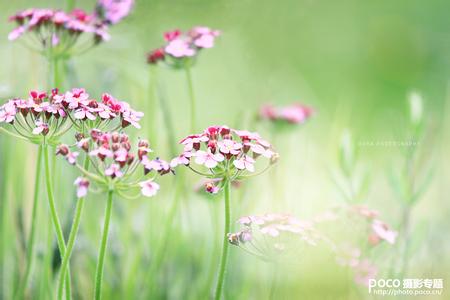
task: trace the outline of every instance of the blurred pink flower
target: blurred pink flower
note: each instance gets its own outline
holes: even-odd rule
[[[249,171],[250,172],[254,172],[255,168],[254,167],[255,160],[254,159],[247,155],[246,155],[238,159],[236,159],[233,163],[236,168],[240,170],[244,170],[245,169]]]
[[[87,179],[82,177],[78,177],[75,181],[74,184],[77,188],[77,197],[80,198],[85,197],[87,194],[90,183]]]
[[[383,222],[379,220],[375,219],[372,224],[372,229],[375,234],[380,238],[386,241],[391,244],[394,244],[396,240],[398,234],[397,232],[390,229],[388,225]]]
[[[205,165],[205,167],[210,168],[215,168],[219,162],[221,162],[224,160],[224,156],[220,153],[214,154],[209,150],[207,152],[200,150],[193,155],[195,158],[195,163],[202,165]]]
[[[101,13],[104,19],[108,22],[112,24],[116,24],[124,18],[129,14],[134,4],[134,0],[98,0],[98,9]]]
[[[365,259],[360,261],[359,262],[355,267],[354,265],[353,269],[355,274],[354,279],[356,283],[361,285],[368,286],[369,284],[369,280],[371,279],[375,279],[378,273],[378,270],[376,266],[372,264],[369,260]]]
[[[4,122],[9,123],[13,123],[15,118],[16,112],[17,114],[16,107],[13,101],[9,101],[0,107],[0,123]]]
[[[176,39],[171,41],[170,41],[168,45],[165,48],[165,52],[177,58],[194,56],[196,52],[195,49],[191,48],[190,44],[188,42],[181,39]]]
[[[118,178],[123,176],[123,174],[119,165],[114,163],[113,163],[106,169],[105,170],[105,175],[109,176],[113,178]]]
[[[314,111],[312,108],[302,104],[295,103],[288,106],[280,107],[275,107],[269,104],[263,105],[260,110],[260,118],[273,121],[281,121],[286,122],[292,124],[298,124],[303,123],[313,115]]]
[[[157,194],[157,193],[160,188],[159,184],[150,179],[151,180],[144,181],[139,183],[139,184],[141,188],[141,192],[144,196],[149,197],[151,197]]]
[[[38,135],[40,134],[44,135],[44,136],[48,134],[49,130],[48,124],[39,119],[37,119],[35,123],[36,127],[34,128],[32,132],[34,135]]]

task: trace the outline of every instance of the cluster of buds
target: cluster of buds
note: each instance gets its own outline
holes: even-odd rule
[[[159,185],[154,181],[156,174],[163,175],[172,171],[168,163],[158,158],[150,160],[148,156],[152,151],[147,140],[139,140],[137,147],[134,151],[127,134],[117,132],[105,133],[97,129],[92,129],[89,137],[85,137],[81,134],[76,134],[77,141],[75,145],[69,146],[64,144],[58,145],[56,154],[65,157],[70,164],[77,166],[88,179],[93,181],[105,189],[113,189],[121,195],[131,189],[140,187],[143,195],[149,197],[154,196],[159,189]],[[89,156],[91,162],[94,167],[95,173],[91,173],[76,162],[79,152],[70,150],[71,147],[75,147],[84,152]],[[78,180],[76,183],[83,183],[82,187],[77,184],[78,188],[86,188],[86,182]],[[143,172],[136,172],[139,170]]]
[[[11,31],[8,37],[11,40],[15,40],[27,33],[34,35],[28,41],[28,46],[37,50],[47,50],[51,49],[51,55],[70,55],[84,52],[91,47],[103,41],[109,40],[108,28],[110,24],[115,24],[129,13],[133,4],[132,0],[124,1],[111,0],[109,1],[102,0],[98,2],[96,11],[89,13],[80,9],[75,9],[70,12],[65,12],[61,10],[48,9],[44,8],[32,8],[21,11],[10,17],[9,20],[16,23],[17,27]],[[38,45],[35,44],[37,39]]]
[[[262,120],[269,120],[277,123],[298,124],[302,124],[307,120],[314,114],[314,110],[310,107],[299,103],[295,103],[289,106],[279,107],[275,107],[269,104],[263,105],[260,110],[260,114],[259,115]]]
[[[140,129],[139,122],[144,113],[132,110],[127,102],[117,100],[108,94],[103,94],[101,102],[91,98],[84,89],[74,89],[60,94],[57,89],[53,89],[50,93],[34,91],[30,91],[28,99],[12,99],[8,101],[0,107],[0,123],[8,123],[12,125],[17,133],[33,142],[38,142],[42,136],[47,136],[48,140],[59,137],[66,132],[73,126],[80,132],[93,127],[104,128],[110,126],[115,126],[114,130],[131,125]]]
[[[275,259],[281,254],[288,254],[299,250],[299,247],[315,246],[325,238],[314,229],[313,222],[300,220],[288,214],[279,214],[271,213],[262,215],[254,215],[242,217],[237,221],[243,227],[237,232],[228,234],[228,239],[231,244],[242,248],[248,252],[262,259],[270,261]]]
[[[214,46],[215,38],[219,36],[220,32],[216,30],[213,30],[207,27],[202,27],[198,26],[193,28],[185,33],[183,33],[179,30],[170,31],[164,34],[164,39],[168,43],[164,46],[156,49],[150,52],[147,56],[147,62],[150,64],[156,64],[160,61],[163,61],[170,66],[177,68],[184,66],[186,61],[197,56],[201,49],[207,48],[211,48]]]
[[[173,168],[179,165],[183,165],[187,166],[196,173],[204,176],[210,179],[216,179],[207,182],[206,189],[212,193],[218,192],[225,178],[231,182],[238,181],[247,177],[250,173],[254,173],[256,160],[260,158],[266,158],[268,161],[267,167],[262,170],[262,173],[269,168],[278,158],[278,154],[274,152],[271,145],[256,133],[243,130],[238,130],[232,129],[226,126],[210,126],[203,133],[190,135],[180,141],[184,148],[183,152],[179,156],[172,159],[171,166]],[[191,159],[195,164],[204,166],[207,170],[207,173],[194,169],[191,164]]]

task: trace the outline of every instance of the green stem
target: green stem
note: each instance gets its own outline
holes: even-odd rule
[[[68,268],[70,259],[73,249],[75,242],[76,237],[78,232],[83,208],[85,199],[84,197],[78,199],[75,212],[74,218],[72,224],[68,241],[67,246],[66,252],[62,260],[60,272],[59,276],[58,295],[59,300],[63,298],[64,277]],[[84,168],[87,170],[89,167],[89,157],[86,155],[84,162]]]
[[[21,299],[26,292],[29,282],[31,272],[34,261],[34,251],[36,231],[37,210],[40,187],[41,164],[42,160],[42,144],[38,148],[37,160],[36,163],[35,176],[34,191],[32,212],[31,221],[31,226],[27,246],[27,264],[23,281],[22,285],[16,293],[16,297],[13,298]]]
[[[190,126],[191,133],[195,133],[196,125],[196,103],[192,79],[191,70],[189,66],[186,66],[185,68],[188,88],[190,100],[190,106],[191,128]]]
[[[61,260],[64,257],[66,249],[63,233],[61,225],[56,209],[54,197],[53,193],[52,178],[50,170],[49,156],[48,149],[48,145],[44,143],[43,148],[44,161],[45,171],[45,177],[48,199],[51,217],[52,222],[57,238],[58,249],[59,249]],[[70,298],[71,293],[70,282],[70,273],[67,273],[66,280],[66,297]]]
[[[151,265],[146,276],[147,282],[149,286],[147,290],[147,295],[145,295],[144,299],[153,298],[151,294],[156,283],[155,274],[157,274],[166,253],[167,245],[170,239],[171,235],[171,230],[173,226],[173,221],[179,205],[183,189],[183,183],[184,181],[182,176],[178,176],[176,185],[177,184],[175,192],[174,199],[170,208],[168,214],[162,233],[162,240],[159,247],[156,251],[154,261]]]
[[[157,66],[150,66],[149,71],[149,98],[145,106],[145,113],[148,113],[148,117],[146,117],[147,122],[147,127],[149,131],[150,135],[150,139],[153,143],[157,143],[157,128],[158,124],[157,119],[157,99],[156,95],[157,77]]]
[[[106,206],[104,223],[101,243],[99,251],[98,262],[96,270],[95,293],[94,300],[101,300],[101,291],[103,275],[104,261],[107,243],[109,231],[109,227],[111,216],[112,209],[112,205],[113,191],[109,189],[108,193],[107,206]]]
[[[221,299],[223,286],[226,273],[226,269],[228,254],[229,244],[228,240],[227,235],[230,231],[230,187],[231,183],[227,178],[224,188],[224,195],[225,221],[223,241],[223,245],[221,259],[219,267],[217,286],[216,284],[215,296],[214,299],[217,300]]]

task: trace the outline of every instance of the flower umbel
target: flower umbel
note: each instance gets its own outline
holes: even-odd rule
[[[207,186],[207,192],[216,193],[222,186],[224,179],[232,181],[239,181],[246,178],[263,172],[275,162],[272,158],[277,155],[273,150],[271,145],[257,134],[252,132],[232,129],[226,126],[212,126],[205,129],[203,133],[190,135],[179,142],[184,146],[184,150],[179,156],[172,159],[171,166],[184,165],[188,167],[196,173],[210,179],[214,179],[214,186]],[[255,165],[260,158],[267,159],[267,166],[260,173],[255,173]],[[198,170],[193,167],[192,162],[197,165],[203,166],[203,170]]]
[[[268,213],[263,215],[253,215],[242,217],[237,221],[242,227],[238,232],[228,234],[228,241],[232,244],[241,248],[247,252],[260,258],[266,261],[274,261],[281,257],[291,254],[295,257],[295,252],[299,251],[300,247],[316,246],[321,241],[325,239],[314,227],[312,222],[300,220],[289,214]]]
[[[138,149],[134,151],[127,135],[123,133],[114,132],[106,133],[93,129],[90,134],[90,138],[83,139],[83,144],[79,142],[70,147],[77,147],[84,151],[89,155],[91,164],[93,165],[94,173],[89,172],[76,162],[76,157],[67,145],[60,145],[57,150],[57,154],[64,156],[70,163],[76,165],[81,171],[86,178],[78,179],[75,184],[78,186],[78,193],[86,195],[88,183],[86,183],[86,179],[94,182],[101,188],[106,191],[111,190],[126,198],[130,198],[126,193],[133,189],[140,188],[143,196],[150,197],[155,196],[160,186],[154,181],[157,175],[164,175],[171,171],[168,163],[158,158],[150,160],[147,154],[152,152],[147,141],[143,140],[139,141]],[[153,164],[152,168],[148,168],[148,164]],[[157,165],[161,167],[154,167]]]
[[[197,26],[186,32],[182,32],[179,30],[175,30],[164,33],[164,38],[166,41],[166,45],[156,49],[147,54],[147,62],[150,64],[156,64],[160,61],[164,61],[168,65],[175,68],[183,67],[187,63],[192,63],[192,59],[196,58],[202,49],[211,48],[214,46],[215,39],[221,34],[218,30],[213,30],[207,27]]]
[[[44,136],[49,144],[56,144],[59,138],[73,127],[81,133],[80,140],[82,139],[84,133],[88,132],[90,128],[99,128],[103,130],[117,130],[131,125],[140,129],[139,121],[143,114],[132,109],[128,103],[117,100],[109,94],[103,94],[101,101],[97,101],[89,96],[84,89],[77,88],[63,93],[59,93],[58,89],[53,89],[50,93],[44,92],[30,91],[28,99],[12,99],[8,101],[0,107],[0,123],[7,123],[11,125],[16,133],[22,138],[26,139],[34,143],[42,143]]]

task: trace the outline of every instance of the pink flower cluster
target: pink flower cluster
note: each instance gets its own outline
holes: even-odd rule
[[[134,4],[134,0],[98,0],[97,5],[97,14],[101,17],[106,21],[111,24],[116,24],[124,18],[129,14]]]
[[[111,181],[118,183],[116,187],[119,191],[139,186],[143,195],[149,197],[154,196],[159,189],[159,185],[154,181],[154,177],[134,184],[127,182],[140,167],[144,175],[157,173],[161,176],[172,171],[168,163],[158,158],[150,160],[147,155],[153,151],[149,147],[148,141],[144,140],[139,140],[136,151],[133,151],[129,138],[126,134],[117,132],[105,133],[93,128],[90,133],[90,137],[85,137],[81,135],[77,135],[77,140],[76,147],[86,152],[90,156],[96,175],[92,175],[92,179],[108,188]],[[64,144],[58,146],[56,154],[62,155],[71,164],[75,165],[79,153],[75,151],[70,151],[69,146]],[[82,169],[84,174],[91,174],[86,170]],[[76,165],[80,168],[83,167]]]
[[[367,286],[370,279],[375,279],[378,273],[378,268],[368,259],[362,257],[362,253],[360,249],[356,248],[346,245],[339,250],[337,254],[337,262],[342,266],[349,267],[352,271],[354,275],[354,280],[356,284]]]
[[[237,232],[228,234],[228,239],[231,244],[242,247],[259,257],[264,258],[270,257],[281,252],[286,252],[290,250],[294,250],[299,246],[299,242],[304,245],[315,246],[324,238],[315,229],[312,222],[300,220],[289,214],[268,213],[263,215],[253,215],[242,217],[236,221],[244,227]],[[260,252],[261,249],[269,250],[270,253]],[[261,242],[263,246],[259,245]]]
[[[108,28],[106,24],[94,14],[89,14],[80,9],[75,9],[69,13],[60,10],[32,8],[17,13],[10,17],[10,21],[16,22],[18,26],[8,36],[9,40],[15,40],[26,33],[34,33],[44,49],[50,47],[54,47],[63,43],[62,47],[68,47],[73,46],[81,34],[92,34],[93,38],[96,43],[109,39]]]
[[[54,135],[62,128],[67,129],[66,121],[70,119],[69,126],[71,124],[81,130],[83,122],[87,120],[93,121],[96,126],[105,126],[115,119],[119,120],[117,127],[125,128],[130,125],[140,129],[139,121],[143,114],[132,109],[127,102],[120,101],[108,94],[103,94],[101,102],[91,98],[84,89],[76,88],[61,94],[57,89],[53,89],[50,93],[35,91],[30,91],[28,99],[14,99],[7,101],[4,105],[0,106],[0,123],[4,122],[12,124],[16,122],[20,125],[14,128],[22,133],[26,133],[29,131],[36,135],[38,134],[47,135],[51,127],[55,128]]]
[[[398,235],[398,232],[391,229],[389,225],[377,218],[379,214],[378,212],[370,209],[364,205],[356,205],[351,207],[350,208],[350,212],[364,218],[368,221],[369,225],[369,233],[368,240],[371,245],[374,246],[378,245],[383,240],[390,244],[394,244]]]
[[[193,28],[185,33],[183,33],[179,30],[170,31],[164,34],[164,38],[167,43],[164,47],[159,48],[152,51],[147,55],[147,62],[151,64],[155,64],[159,61],[164,61],[166,57],[173,59],[178,59],[194,57],[199,53],[201,49],[207,48],[211,48],[214,46],[215,38],[219,36],[221,32],[205,27],[198,26]]]
[[[295,103],[289,106],[279,107],[275,107],[269,104],[263,105],[260,110],[260,118],[266,120],[277,122],[283,122],[291,124],[299,124],[303,123],[308,119],[314,114],[314,110],[310,107],[299,103]]]
[[[269,159],[269,165],[275,162],[279,155],[274,152],[271,145],[256,133],[243,130],[232,129],[226,126],[212,126],[205,129],[203,133],[190,135],[180,141],[184,148],[183,152],[177,157],[172,159],[171,163],[171,167],[182,165],[188,166],[192,169],[190,165],[192,160],[195,164],[204,166],[209,169],[211,178],[223,178],[224,173],[231,174],[230,180],[238,179],[244,172],[254,172],[256,160],[262,157]],[[218,192],[211,185],[210,188],[211,192]]]

